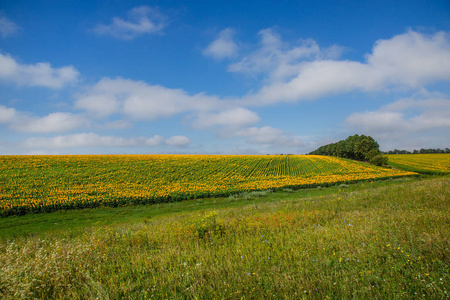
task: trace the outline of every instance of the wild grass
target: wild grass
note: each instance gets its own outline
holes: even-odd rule
[[[238,200],[242,199],[247,200],[252,199],[256,197],[264,197],[268,195],[270,193],[272,193],[272,190],[263,190],[261,191],[250,191],[244,192],[237,194],[233,194],[228,197],[231,200]],[[291,190],[293,189],[288,189]]]
[[[447,299],[449,291],[450,179],[446,177],[372,188],[368,183],[363,190],[352,191],[343,187],[332,194],[300,199],[290,198],[269,202],[258,202],[256,195],[244,206],[213,208],[148,217],[137,222],[91,226],[76,234],[48,232],[32,236],[7,238],[0,245],[0,298],[11,299],[249,299]],[[268,193],[265,197],[275,197],[277,193]]]

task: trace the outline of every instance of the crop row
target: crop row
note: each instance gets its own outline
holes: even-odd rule
[[[416,173],[375,167],[367,164],[332,157],[316,156],[295,156],[291,155],[277,156],[194,155],[82,155],[78,156],[0,156],[0,215],[17,215],[33,212],[53,211],[58,209],[85,208],[107,205],[114,206],[133,204],[155,203],[214,196],[225,196],[243,191],[312,186],[412,175]]]
[[[392,154],[388,156],[389,164],[395,167],[415,172],[429,174],[446,174],[450,173],[450,154]]]

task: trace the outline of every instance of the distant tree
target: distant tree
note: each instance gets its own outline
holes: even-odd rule
[[[423,154],[442,153],[450,153],[450,149],[449,148],[441,149],[440,148],[434,149],[430,148],[428,149],[422,148],[419,150],[414,149],[412,152],[405,150],[396,150],[398,149],[390,150],[384,153],[391,154]]]
[[[372,137],[368,136],[355,134],[355,135],[347,137],[345,140],[341,140],[335,143],[328,144],[320,147],[309,154],[318,155],[324,155],[340,157],[357,160],[364,161],[372,162],[378,165],[382,165],[387,163],[387,157],[382,155],[381,151],[379,149],[379,145]]]

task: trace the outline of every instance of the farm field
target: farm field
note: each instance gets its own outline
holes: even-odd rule
[[[409,154],[405,155],[399,154],[392,154],[388,155],[388,163],[392,166],[398,168],[415,172],[423,173],[428,174],[446,174],[450,173],[450,154]]]
[[[27,236],[11,235],[0,242],[0,298],[7,299],[287,299],[447,299],[450,288],[450,213],[450,178],[417,179],[413,177],[389,180],[390,185],[382,186],[385,181],[357,184],[358,190],[351,191],[353,184],[343,187],[314,188],[315,197],[297,198],[301,190],[287,193],[288,197],[277,201],[268,200],[285,195],[283,191],[268,193],[260,198],[256,191],[244,195],[251,197],[247,200],[240,196],[228,203],[246,203],[238,207],[216,207],[212,201],[205,201],[209,206],[199,210],[187,209],[192,203],[200,204],[199,199],[175,203],[182,210],[160,215],[150,215],[152,207],[172,207],[173,203],[144,206],[147,216],[142,215],[116,223],[104,224],[93,223],[80,230],[69,227],[59,231],[35,231]],[[24,217],[30,222],[45,217],[56,229],[65,223],[67,215],[59,212],[5,218],[13,227]],[[90,215],[99,211],[128,213],[130,207],[119,207],[66,212],[71,215]],[[231,196],[219,201],[231,200]]]
[[[282,155],[270,156],[197,155],[82,155],[78,156],[1,156],[0,161],[0,215],[19,215],[31,212],[41,212],[73,208],[86,208],[102,206],[118,206],[128,204],[156,203],[212,196],[224,196],[245,191],[273,189],[288,187],[324,186],[337,183],[416,175],[412,172],[382,168],[363,163],[332,157],[310,155],[306,156]]]

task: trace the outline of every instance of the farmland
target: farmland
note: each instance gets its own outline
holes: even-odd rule
[[[286,187],[293,188],[319,186],[412,175],[417,174],[412,172],[375,167],[368,164],[332,157],[310,155],[306,156],[282,155],[270,156],[194,155],[86,155],[82,156],[2,156],[0,162],[0,215],[19,215],[31,212],[46,212],[60,209],[79,208],[88,208],[102,206],[119,206],[129,204],[157,203],[212,196],[227,196],[245,191],[275,189]]]
[[[132,156],[14,156],[2,157],[2,203],[22,203],[26,213],[68,208],[101,207],[97,209],[67,210],[20,216],[11,215],[0,218],[0,299],[323,299],[447,299],[450,287],[449,217],[450,181],[447,175],[417,177],[415,173],[379,167],[338,158],[314,156],[241,156],[136,155]],[[166,203],[176,197],[197,198],[191,200]],[[66,201],[55,202],[60,197]],[[44,202],[53,198],[53,203]]]
[[[208,199],[132,207],[103,208],[91,210],[59,212],[2,218],[2,225],[17,228],[26,220],[34,227],[32,233],[25,235],[11,234],[0,243],[0,298],[11,299],[268,299],[447,299],[450,291],[449,213],[450,181],[447,177],[420,180],[413,177],[394,179],[386,187],[383,180],[369,183],[349,184],[346,188],[337,186],[321,189],[301,189],[284,195],[283,191],[272,192],[263,197],[244,199],[217,198],[217,203]],[[111,223],[98,223],[100,213],[111,216]],[[89,226],[76,228],[82,217],[92,220]],[[52,228],[45,231],[37,229],[38,223],[48,223]],[[156,208],[165,210],[164,214],[154,214]],[[301,196],[303,191],[316,196]]]
[[[450,173],[450,154],[414,154],[402,155],[392,154],[388,155],[389,163],[392,166],[406,170],[410,170],[410,171],[428,174],[446,174]]]

